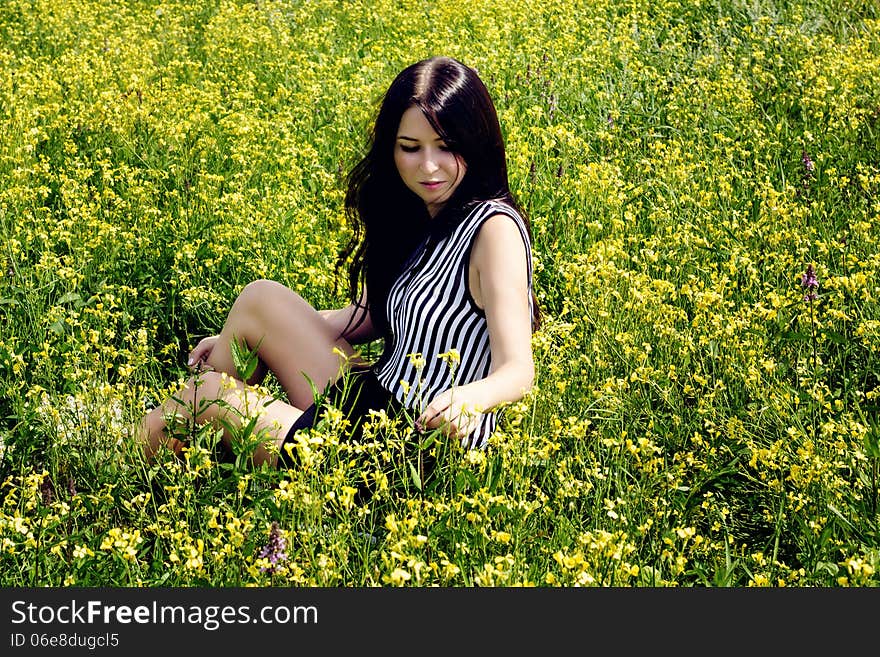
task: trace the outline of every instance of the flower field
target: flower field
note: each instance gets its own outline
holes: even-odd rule
[[[464,3],[452,0],[2,0],[0,15],[0,586],[385,586],[865,587],[880,584],[880,9],[872,0],[489,0]],[[185,427],[189,449],[145,464],[133,439],[133,426],[186,376],[185,356],[201,337],[218,332],[237,291],[256,278],[278,279],[322,309],[343,303],[345,291],[335,260],[349,233],[342,208],[345,174],[360,155],[380,96],[397,72],[420,58],[449,54],[478,69],[496,102],[507,145],[512,187],[533,224],[537,292],[545,318],[533,341],[538,372],[532,393],[507,409],[487,451],[467,452],[436,439],[414,445],[401,428],[380,416],[363,444],[341,443],[342,417],[328,409],[318,430],[298,436],[299,470],[254,468],[240,452],[224,456],[208,427]]]

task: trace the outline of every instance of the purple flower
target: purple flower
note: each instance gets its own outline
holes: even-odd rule
[[[810,264],[802,275],[801,278],[801,285],[807,289],[807,294],[805,294],[804,299],[808,301],[815,301],[818,297],[816,291],[819,285],[815,270],[812,264]]]
[[[259,552],[258,558],[264,558],[269,561],[269,565],[261,567],[261,572],[265,572],[274,573],[278,562],[287,560],[286,547],[286,541],[281,534],[279,526],[277,522],[273,522],[270,529],[269,539],[267,543]]]
[[[805,176],[808,177],[815,169],[815,164],[814,162],[806,151],[802,151],[802,162],[805,172]]]

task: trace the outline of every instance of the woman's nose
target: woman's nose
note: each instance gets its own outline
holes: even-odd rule
[[[439,168],[434,158],[429,156],[427,156],[421,161],[420,166],[425,173],[430,174],[434,172]]]

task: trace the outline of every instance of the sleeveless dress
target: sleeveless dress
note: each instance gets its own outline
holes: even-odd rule
[[[340,409],[352,424],[351,440],[359,440],[361,419],[367,416],[370,410],[384,410],[391,416],[405,411],[413,420],[436,395],[454,386],[464,385],[486,377],[491,369],[491,354],[485,313],[476,304],[469,290],[468,273],[471,252],[477,233],[487,219],[498,214],[509,217],[517,226],[526,248],[528,285],[531,306],[532,272],[531,244],[524,220],[514,208],[500,201],[485,201],[478,204],[446,235],[436,242],[426,241],[415,251],[390,289],[386,303],[389,331],[382,354],[376,363],[352,372],[344,386],[342,378],[329,387],[324,399]],[[478,427],[462,441],[462,445],[472,448],[483,448],[497,425],[497,411],[482,412]],[[297,430],[314,426],[322,400],[317,400],[291,428],[284,443],[291,441]],[[282,461],[286,451],[282,448]]]

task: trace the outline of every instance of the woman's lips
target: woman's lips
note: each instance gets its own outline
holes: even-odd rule
[[[425,181],[420,183],[421,185],[430,190],[434,190],[440,187],[444,183],[441,181]]]

